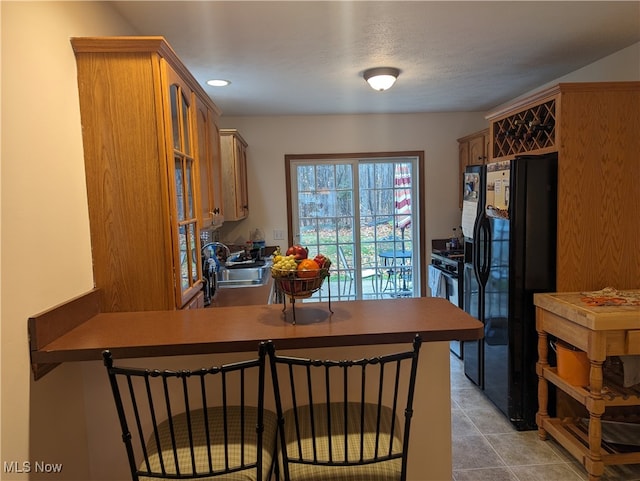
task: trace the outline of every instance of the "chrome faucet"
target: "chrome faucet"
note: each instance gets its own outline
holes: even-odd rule
[[[214,255],[213,256],[216,266],[217,271],[220,267],[220,263],[217,257],[217,248],[220,247],[224,249],[226,255],[225,259],[231,258],[231,253],[230,248],[226,245],[218,241],[214,241],[206,244],[202,247],[202,252],[204,252],[206,248],[213,247],[213,251]]]

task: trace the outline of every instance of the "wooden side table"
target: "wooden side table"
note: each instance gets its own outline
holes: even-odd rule
[[[608,356],[640,355],[640,306],[608,306],[590,307],[581,300],[583,296],[579,293],[535,294],[534,301],[536,308],[536,328],[538,332],[538,360],[536,370],[539,378],[538,391],[539,410],[536,418],[540,438],[544,440],[550,435],[580,462],[584,465],[589,475],[589,481],[597,481],[603,473],[605,464],[631,464],[640,463],[640,447],[634,452],[624,452],[602,441],[602,419],[607,407],[614,406],[636,407],[640,415],[640,393],[608,383],[603,387],[603,364]],[[548,334],[586,352],[590,363],[589,385],[584,387],[572,385],[558,375],[557,370],[548,363]],[[565,418],[551,418],[548,413],[548,386],[549,382],[585,406],[589,414],[588,428],[584,426],[579,419]]]

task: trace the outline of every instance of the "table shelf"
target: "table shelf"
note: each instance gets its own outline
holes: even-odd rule
[[[586,459],[589,455],[589,436],[587,428],[581,424],[579,419],[568,418],[564,419],[554,418],[548,418],[542,421],[542,425],[543,429],[564,447],[577,459]],[[600,448],[600,455],[603,465],[632,464],[640,463],[640,451],[627,451],[622,449],[616,445],[601,441]]]
[[[636,406],[640,405],[640,394],[632,394],[630,390],[620,385],[615,384],[611,382],[607,382],[600,394],[605,406]],[[572,385],[559,376],[555,367],[545,367],[543,370],[543,377],[585,406],[591,395],[591,392],[588,387],[581,387]]]
[[[640,446],[624,446],[624,452],[620,446],[605,442],[602,437],[603,420],[607,419],[607,408],[623,408],[624,412],[640,413],[640,393],[633,388],[623,388],[621,379],[606,377],[603,367],[604,363],[613,356],[638,355],[638,320],[640,316],[640,306],[612,307],[587,306],[582,301],[582,293],[534,294],[534,303],[536,307],[536,329],[538,333],[538,360],[536,367],[538,378],[538,398],[539,408],[536,418],[540,439],[546,439],[549,434],[585,467],[589,475],[589,481],[598,481],[604,472],[604,465],[640,463]],[[553,336],[573,346],[584,350],[590,363],[589,386],[573,386],[559,375],[557,369],[548,363],[549,336]],[[572,418],[551,418],[548,413],[549,384],[566,393],[586,408],[589,418],[588,424]],[[630,417],[623,422],[635,421]]]

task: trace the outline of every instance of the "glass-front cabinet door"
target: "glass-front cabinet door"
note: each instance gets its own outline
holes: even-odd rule
[[[198,181],[195,149],[196,139],[194,134],[195,110],[195,95],[167,65],[168,84],[171,120],[171,137],[173,156],[173,168],[169,175],[170,190],[173,203],[170,207],[174,244],[173,248],[176,285],[176,302],[179,307],[183,306],[197,294],[202,285],[202,278],[200,258],[198,209],[197,188],[196,182]]]

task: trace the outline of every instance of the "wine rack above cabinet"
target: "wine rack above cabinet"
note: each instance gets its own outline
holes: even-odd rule
[[[539,154],[556,150],[557,136],[556,122],[557,116],[557,98],[554,97],[526,107],[522,110],[503,117],[498,117],[491,122],[490,146],[493,160],[523,154]]]
[[[556,99],[545,102],[500,120],[494,123],[493,150],[497,157],[511,156],[523,153],[536,152],[555,148],[556,138],[555,122],[556,118]]]

